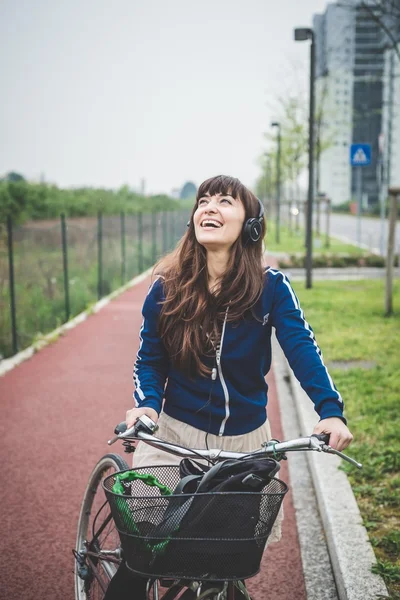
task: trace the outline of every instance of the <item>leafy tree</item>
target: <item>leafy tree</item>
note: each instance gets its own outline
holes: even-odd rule
[[[106,214],[117,214],[122,211],[129,213],[175,210],[181,208],[181,203],[165,195],[161,195],[144,197],[130,190],[125,186],[119,190],[88,188],[60,189],[56,186],[42,183],[30,183],[24,180],[0,182],[0,222],[4,222],[9,214],[15,222],[21,222],[28,219],[43,219],[58,218],[63,211],[68,217],[94,216],[100,211]]]
[[[197,192],[197,188],[195,184],[189,181],[184,184],[180,193],[180,198],[183,199],[187,199],[195,197]]]
[[[281,127],[281,184],[289,183],[293,195],[298,195],[298,183],[300,175],[307,164],[308,132],[307,105],[304,95],[292,95],[278,98],[279,109],[277,118]],[[256,188],[259,195],[264,195],[263,190],[271,189],[272,195],[276,185],[277,175],[277,153],[276,134],[268,132],[264,135],[270,143],[272,149],[268,152],[270,163],[269,176],[265,171],[265,157],[260,158],[260,163],[264,165],[264,172],[258,179]]]
[[[21,181],[25,181],[25,178],[20,174],[16,172],[10,171],[12,172],[8,172],[4,179],[6,181],[14,181],[12,182]]]

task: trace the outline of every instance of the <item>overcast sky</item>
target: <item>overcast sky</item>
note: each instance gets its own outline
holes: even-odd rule
[[[274,115],[275,98],[292,86],[307,87],[309,44],[293,42],[293,27],[311,26],[313,13],[324,11],[327,1],[320,0],[0,0],[0,176],[12,169],[36,180],[43,173],[46,180],[63,187],[87,185],[116,188],[124,184],[139,189],[144,178],[147,193],[170,192],[191,179],[198,186],[205,178],[222,173],[239,177],[248,187],[253,185],[259,173],[258,159],[269,143],[263,138]]]

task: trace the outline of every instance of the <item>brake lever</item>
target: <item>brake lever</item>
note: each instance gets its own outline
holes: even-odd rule
[[[116,426],[114,431],[117,435],[108,441],[108,445],[111,445],[120,439],[131,438],[136,438],[139,432],[144,432],[150,435],[154,434],[158,430],[158,425],[151,419],[146,415],[142,415],[131,428],[127,429],[125,421]]]
[[[362,469],[362,464],[358,462],[354,459],[335,449],[328,445],[324,445],[323,447],[322,445],[322,451],[334,454],[345,460],[354,466],[355,466],[360,469]]]

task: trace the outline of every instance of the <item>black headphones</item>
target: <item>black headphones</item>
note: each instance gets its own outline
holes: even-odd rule
[[[262,233],[262,226],[264,214],[264,207],[262,203],[258,197],[257,199],[259,206],[259,213],[258,217],[254,218],[247,219],[243,227],[243,235],[245,243],[249,241],[256,243],[260,240]]]
[[[262,233],[262,225],[264,214],[264,207],[262,203],[258,197],[257,199],[259,206],[259,213],[258,217],[247,219],[243,226],[243,235],[245,243],[249,241],[256,243],[260,240]],[[189,227],[191,223],[190,219],[187,223],[187,227]]]

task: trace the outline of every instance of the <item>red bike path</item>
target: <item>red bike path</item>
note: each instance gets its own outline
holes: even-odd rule
[[[74,600],[74,584],[72,549],[75,543],[77,521],[81,500],[90,471],[100,457],[110,451],[123,454],[121,444],[115,444],[111,450],[107,444],[115,424],[123,420],[127,409],[132,405],[132,369],[138,345],[138,334],[141,323],[141,307],[150,282],[148,277],[119,296],[80,324],[0,378],[0,392],[2,416],[0,424],[0,445],[3,458],[0,491],[1,524],[0,547],[0,597],[9,600]],[[292,499],[290,491],[284,501],[285,515],[282,541],[269,546],[264,556],[260,574],[248,582],[254,600],[304,600],[306,596]],[[283,439],[274,373],[270,372],[267,379],[270,385],[268,411],[274,437]],[[290,484],[287,467],[283,462],[280,477]]]

